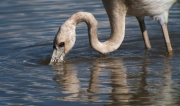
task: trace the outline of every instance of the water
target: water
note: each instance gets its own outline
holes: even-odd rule
[[[1,0],[0,3],[0,81],[0,106],[7,105],[11,106],[20,105],[41,105],[45,106],[68,105],[119,105],[179,105],[180,103],[180,52],[180,14],[180,3],[178,3],[170,10],[170,14],[168,26],[174,53],[172,56],[168,56],[165,47],[162,33],[159,24],[150,18],[146,18],[146,24],[153,49],[146,53],[144,46],[140,30],[137,22],[135,18],[131,16],[127,16],[126,21],[126,35],[122,45],[118,50],[103,57],[92,49],[90,47],[88,41],[87,26],[83,23],[78,24],[77,29],[77,40],[75,46],[66,57],[66,62],[55,66],[48,65],[52,51],[52,45],[54,37],[60,25],[72,14],[79,11],[86,11],[94,14],[99,23],[99,39],[104,42],[108,37],[110,32],[109,23],[101,1],[88,1],[80,0],[76,1],[70,0],[33,0],[29,1],[19,0],[14,1],[10,0]]]

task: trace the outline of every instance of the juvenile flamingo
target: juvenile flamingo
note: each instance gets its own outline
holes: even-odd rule
[[[53,52],[51,60],[51,62],[59,62],[63,61],[65,55],[71,50],[74,45],[76,38],[76,32],[75,34],[76,25],[80,22],[84,22],[87,24],[90,44],[93,49],[100,53],[105,54],[112,52],[118,49],[122,42],[124,38],[125,32],[125,18],[126,14],[129,14],[135,16],[139,22],[146,48],[150,50],[151,47],[148,36],[145,26],[144,19],[145,16],[149,16],[153,18],[157,21],[159,22],[162,27],[163,32],[167,49],[167,50],[170,54],[172,51],[171,43],[169,37],[167,26],[169,10],[177,1],[178,0],[102,0],[103,3],[109,19],[111,30],[110,36],[108,40],[104,42],[100,42],[98,39],[97,34],[97,30],[98,24],[96,20],[92,14],[91,13],[83,12],[78,12],[72,15],[59,29],[54,39]]]

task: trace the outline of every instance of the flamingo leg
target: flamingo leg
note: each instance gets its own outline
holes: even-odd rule
[[[164,37],[164,38],[166,45],[167,50],[171,55],[172,51],[172,48],[170,40],[168,31],[167,24],[166,25],[165,23],[161,25],[163,31]]]
[[[136,17],[137,21],[138,20],[140,27],[143,37],[145,45],[145,47],[148,51],[149,50],[151,49],[151,45],[150,42],[146,28],[144,20],[144,17]]]

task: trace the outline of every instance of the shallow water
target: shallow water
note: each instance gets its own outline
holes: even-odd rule
[[[44,105],[42,106],[57,105],[108,105],[176,105],[180,104],[180,53],[180,39],[180,3],[177,3],[170,11],[168,27],[174,52],[172,56],[168,56],[165,47],[162,33],[159,24],[150,18],[146,17],[146,23],[151,42],[152,48],[148,53],[144,48],[143,40],[141,34],[138,24],[135,18],[131,16],[127,16],[126,21],[126,36],[121,46],[118,50],[103,57],[92,49],[90,47],[88,41],[87,26],[83,23],[78,24],[77,29],[77,40],[75,45],[68,55],[66,57],[66,62],[58,65],[48,65],[52,51],[52,45],[54,37],[60,25],[72,14],[79,11],[85,11],[93,13],[99,22],[99,39],[104,42],[108,37],[110,32],[109,23],[101,1],[88,1],[80,0],[76,1],[70,0],[33,0],[29,1],[19,0],[1,0],[0,3],[0,72],[0,105]]]

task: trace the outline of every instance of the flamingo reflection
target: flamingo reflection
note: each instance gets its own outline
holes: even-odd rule
[[[86,60],[79,62],[66,62],[60,65],[54,66],[55,74],[54,81],[56,81],[59,85],[61,95],[58,99],[66,101],[72,101],[95,102],[100,102],[109,105],[132,105],[136,104],[151,105],[156,105],[172,103],[173,98],[171,92],[173,91],[171,87],[172,81],[171,76],[171,66],[170,64],[171,58],[167,56],[164,60],[157,62],[153,62],[152,58],[144,57],[144,58],[132,60],[139,62],[140,68],[133,69],[140,72],[132,76],[127,72],[131,70],[124,66],[123,59],[113,58],[99,58],[92,60]],[[154,64],[162,64],[162,66],[154,67]],[[79,71],[82,69],[87,73],[83,74]],[[89,68],[83,65],[88,63]],[[157,70],[159,67],[161,67],[161,70]],[[125,59],[126,62],[130,62],[129,61]],[[157,71],[159,73],[153,73]],[[135,79],[135,82],[131,81]]]

